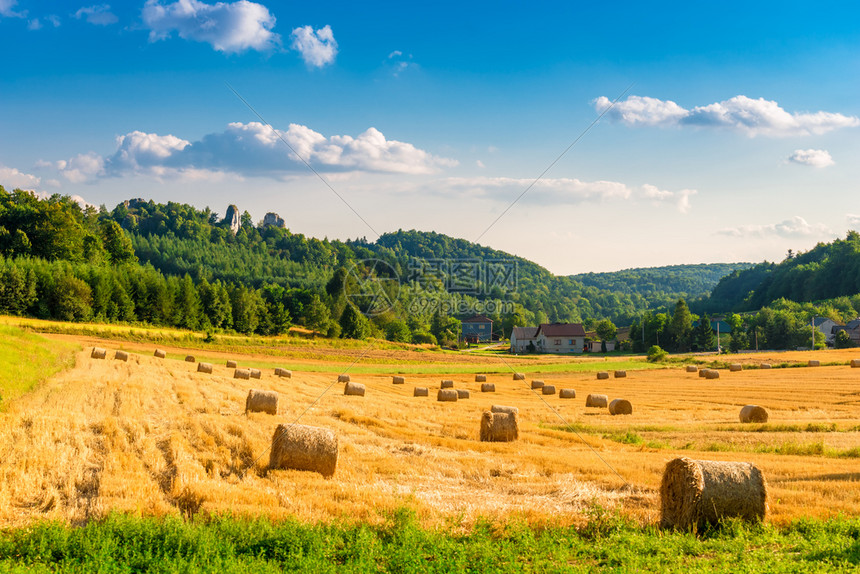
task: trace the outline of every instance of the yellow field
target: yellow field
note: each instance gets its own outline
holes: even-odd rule
[[[533,393],[525,381],[513,381],[510,375],[489,375],[497,392],[483,394],[471,375],[409,374],[404,385],[392,385],[390,375],[360,374],[352,379],[367,386],[366,397],[344,396],[335,372],[293,372],[293,379],[278,379],[269,368],[260,380],[236,380],[221,360],[212,375],[198,374],[194,363],[151,357],[153,346],[122,345],[133,352],[128,363],[111,359],[118,342],[101,341],[109,349],[107,361],[89,359],[90,345],[77,356],[77,365],[8,405],[0,420],[0,526],[21,525],[43,517],[80,522],[116,510],[151,515],[223,512],[316,520],[338,519],[376,521],[387,510],[405,505],[414,508],[424,523],[467,524],[479,516],[502,518],[514,515],[532,521],[578,522],[593,504],[619,509],[645,523],[659,519],[657,491],[664,463],[675,457],[752,461],[761,467],[770,483],[772,520],[780,522],[799,516],[860,515],[860,371],[843,364],[860,353],[844,351],[738,356],[746,365],[805,361],[810,357],[842,366],[721,372],[721,379],[707,381],[681,369],[629,371],[626,379],[595,380],[594,373],[554,373],[535,376],[558,388],[575,388],[578,398],[567,400]],[[303,471],[267,471],[268,449],[276,424],[296,422],[331,428],[339,435],[338,471],[331,480]],[[480,415],[494,403],[520,407],[520,440],[513,443],[479,443]],[[244,414],[244,400],[250,387],[280,391],[281,415]],[[635,408],[632,416],[611,417],[605,409],[585,409],[585,396],[591,392],[629,399]],[[471,399],[439,404],[434,397],[441,378],[454,378],[456,388],[470,389]],[[741,427],[737,412],[748,403],[768,408],[770,423]],[[265,357],[231,354],[241,364],[260,363]],[[413,398],[414,386],[430,386],[430,398]],[[470,358],[497,367],[499,358]],[[171,357],[183,355],[184,349],[167,349]]]

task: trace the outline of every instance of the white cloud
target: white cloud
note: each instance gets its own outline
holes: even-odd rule
[[[827,150],[826,150],[806,149],[808,150],[796,150],[789,156],[788,161],[799,164],[820,168],[826,167],[836,164]]]
[[[42,24],[38,18],[36,18],[28,21],[27,28],[28,30],[33,31],[38,30],[42,28]]]
[[[295,28],[292,32],[293,43],[291,47],[299,52],[308,66],[321,67],[333,63],[338,52],[337,47],[330,25],[327,25],[315,31],[309,26]]]
[[[773,137],[818,135],[842,128],[860,126],[860,118],[831,112],[793,113],[786,111],[775,102],[761,98],[753,99],[740,95],[727,100],[687,110],[672,101],[631,95],[626,100],[617,102],[606,114],[610,117],[627,125],[720,127],[737,130],[751,137],[760,135]],[[612,102],[602,95],[593,102],[597,111],[603,112]]]
[[[265,6],[245,0],[239,0],[235,2],[218,2],[212,5],[195,0],[180,0],[163,6],[158,0],[147,0],[142,13],[144,23],[150,31],[149,37],[150,41],[166,39],[174,32],[184,39],[208,43],[219,51],[227,53],[239,52],[249,49],[264,51],[280,45],[280,36],[271,31],[275,24],[275,18]]]
[[[247,176],[269,176],[280,177],[306,171],[302,158],[319,171],[330,173],[353,171],[362,172],[420,174],[434,173],[443,168],[457,165],[456,160],[435,156],[408,143],[387,139],[378,129],[370,128],[357,136],[341,135],[327,137],[305,126],[292,123],[287,130],[274,130],[261,123],[230,123],[223,132],[209,134],[197,141],[191,142],[172,135],[160,135],[136,131],[117,137],[117,151],[105,159],[95,154],[80,155],[71,160],[58,162],[54,165],[69,181],[80,182],[97,178],[135,174],[196,179],[223,178],[225,173]],[[290,150],[285,140],[302,159]]]
[[[849,227],[856,230],[856,229],[860,228],[860,215],[850,214],[846,214],[846,220]]]
[[[75,19],[84,19],[89,23],[94,25],[105,26],[116,23],[118,20],[117,16],[111,12],[110,4],[101,4],[79,8],[74,14]]]
[[[691,206],[690,196],[697,194],[697,190],[685,189],[675,192],[660,189],[655,186],[648,184],[641,185],[640,195],[646,199],[649,199],[659,203],[667,201],[674,202],[679,212],[685,214],[690,212]]]
[[[17,188],[33,190],[40,182],[40,177],[22,172],[15,168],[7,167],[0,165],[0,184],[8,191]]]
[[[734,237],[754,237],[777,236],[789,238],[795,238],[814,237],[826,235],[833,235],[832,231],[823,224],[809,224],[803,217],[795,216],[776,224],[746,225],[718,230],[718,234]]]
[[[386,63],[391,70],[392,75],[396,77],[401,73],[411,68],[416,68],[419,66],[412,61],[412,54],[405,55],[399,50],[395,50],[389,54]]]
[[[25,18],[27,14],[26,10],[19,12],[14,10],[14,8],[17,4],[17,0],[0,0],[0,16],[6,17],[21,18]]]

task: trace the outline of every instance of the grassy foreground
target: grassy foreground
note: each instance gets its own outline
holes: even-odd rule
[[[297,521],[274,523],[264,520],[243,520],[223,517],[187,522],[177,519],[144,519],[115,514],[77,529],[52,522],[0,532],[0,572],[269,572],[282,571],[315,572],[585,572],[597,570],[619,572],[649,571],[674,572],[833,572],[855,569],[860,563],[860,519],[801,520],[784,527],[730,523],[700,536],[684,533],[667,533],[634,525],[617,516],[597,509],[584,527],[531,527],[516,523],[501,525],[483,521],[466,533],[423,529],[408,510],[395,511],[378,527],[365,524],[304,524]]]
[[[74,365],[74,352],[80,349],[79,345],[73,343],[52,341],[12,326],[0,324],[0,401],[12,400],[35,388],[38,384],[55,374]]]

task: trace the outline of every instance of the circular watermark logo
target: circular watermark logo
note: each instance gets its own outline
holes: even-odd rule
[[[344,290],[347,300],[366,316],[377,316],[392,309],[400,293],[400,278],[395,268],[385,261],[374,259],[363,259],[355,262],[348,268],[345,279]]]

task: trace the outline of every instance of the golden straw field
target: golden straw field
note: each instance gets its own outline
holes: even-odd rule
[[[197,364],[181,360],[193,350],[166,347],[168,359],[154,358],[154,345],[75,337],[83,346],[73,368],[57,374],[32,391],[4,405],[0,420],[0,526],[20,526],[45,517],[77,523],[118,511],[144,515],[223,513],[317,520],[377,521],[386,509],[411,506],[425,524],[468,524],[479,516],[502,519],[514,516],[530,521],[578,522],[594,504],[617,509],[647,524],[659,521],[658,489],[664,464],[676,457],[754,462],[769,480],[771,519],[780,523],[799,516],[860,515],[860,371],[846,365],[860,354],[852,351],[762,354],[730,357],[746,366],[740,373],[721,369],[719,379],[706,380],[678,365],[660,369],[627,369],[627,378],[596,380],[595,371],[528,372],[528,360],[504,358],[513,368],[526,373],[526,381],[513,381],[511,374],[488,373],[496,392],[482,394],[473,374],[420,373],[420,363],[414,362],[402,385],[394,385],[382,354],[375,357],[380,371],[352,373],[352,381],[366,385],[366,396],[344,396],[339,365],[317,362],[307,371],[294,369],[291,380],[273,376],[282,357],[197,350],[198,360],[214,363],[213,374],[196,373]],[[294,422],[333,429],[340,440],[337,470],[331,479],[312,472],[267,469],[269,445],[276,425]],[[520,408],[519,440],[511,443],[479,443],[480,415],[494,403]],[[279,392],[280,414],[243,413],[250,388]],[[611,416],[607,409],[584,408],[589,392],[627,399],[633,404],[632,416]],[[739,424],[738,413],[747,403],[765,407],[771,416],[767,424]],[[443,377],[472,396],[454,403],[436,402],[436,392]],[[263,370],[261,380],[234,379],[226,359]],[[813,356],[826,366],[761,370],[759,363],[804,362]],[[473,355],[468,361],[494,370],[503,362],[497,357]],[[532,378],[557,387],[553,396],[529,389]],[[108,349],[106,361],[89,358],[93,344]],[[430,387],[430,397],[412,397],[415,386]],[[575,399],[559,399],[558,389],[575,388]],[[113,360],[118,348],[131,352],[128,362]]]

